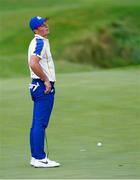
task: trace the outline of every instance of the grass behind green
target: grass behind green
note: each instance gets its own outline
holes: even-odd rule
[[[128,28],[132,30],[139,35],[139,30],[140,26],[139,19],[140,0],[123,0],[125,1],[120,0],[116,1],[112,0],[66,0],[68,1],[62,0],[57,1],[55,0],[39,0],[41,1],[33,0],[30,1],[24,0],[20,2],[20,4],[18,0],[10,1],[12,0],[0,0],[0,23],[1,21],[0,31],[2,35],[0,39],[0,56],[1,66],[0,77],[8,77],[19,76],[19,74],[23,76],[27,75],[26,67],[27,63],[26,64],[27,60],[26,56],[29,43],[33,36],[33,35],[28,25],[29,19],[33,16],[37,15],[44,16],[49,16],[50,18],[49,27],[50,25],[50,35],[49,37],[53,56],[56,61],[60,60],[67,61],[63,57],[66,48],[70,47],[71,43],[75,43],[75,42],[91,35],[95,36],[98,29],[103,27],[113,22],[120,21],[125,22]],[[81,68],[77,66],[77,71],[81,71],[82,67]],[[64,63],[61,63],[58,62],[58,66]],[[19,56],[22,57],[18,60]],[[138,46],[139,48],[139,41]]]
[[[35,169],[29,166],[30,155],[29,150],[29,130],[31,123],[32,109],[32,105],[29,93],[28,92],[28,83],[30,83],[30,79],[25,78],[1,79],[0,84],[0,92],[1,96],[0,107],[0,122],[1,126],[0,137],[0,152],[1,156],[0,173],[0,178],[10,178],[19,179],[26,178],[30,179],[41,178],[49,179],[53,178],[64,179],[69,178],[86,179],[91,178],[110,179],[130,179],[140,178],[140,171],[139,173],[140,163],[139,159],[140,155],[140,142],[139,144],[140,135],[139,131],[140,103],[139,96],[140,82],[138,78],[140,74],[139,68],[127,68],[122,70],[113,70],[97,72],[66,74],[57,75],[55,107],[54,108],[51,121],[47,132],[48,136],[50,154],[50,158],[58,161],[62,164],[60,168],[52,169]],[[96,146],[97,142],[102,142],[104,146],[100,147]]]
[[[1,14],[0,20],[2,25],[1,30],[3,33],[0,43],[1,49],[1,53],[7,54],[7,49],[10,54],[18,53],[25,53],[31,38],[32,38],[32,33],[28,26],[29,19],[33,16],[37,14],[41,16],[45,16],[47,15],[51,17],[50,24],[51,35],[50,40],[51,38],[54,53],[57,58],[61,55],[66,46],[68,46],[70,42],[74,42],[75,40],[83,37],[95,30],[99,27],[109,23],[113,21],[126,19],[130,24],[131,28],[135,27],[138,31],[139,24],[138,19],[140,4],[138,0],[131,2],[129,0],[125,0],[123,3],[119,0],[120,3],[116,2],[112,0],[101,1],[93,0],[95,1],[87,0],[70,0],[66,1],[62,0],[58,1],[47,1],[41,0],[38,5],[37,1],[34,3],[30,2],[33,6],[29,6],[26,0],[24,0],[21,4],[16,1],[11,4],[12,1],[6,0],[0,5],[5,9],[2,9]],[[133,19],[133,23],[129,21]]]
[[[3,76],[4,80],[6,78],[25,77],[30,76],[30,73],[28,68],[27,55],[26,56],[20,55],[15,55],[11,56],[5,56],[1,57],[1,64],[0,69],[1,79]],[[93,67],[89,65],[83,64],[75,64],[70,62],[64,61],[58,61],[54,60],[55,64],[55,67],[56,73],[69,73],[82,72],[86,72],[91,71],[99,69],[97,68]]]

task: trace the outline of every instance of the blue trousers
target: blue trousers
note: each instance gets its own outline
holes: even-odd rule
[[[46,157],[46,154],[44,150],[45,132],[46,127],[47,128],[52,110],[54,102],[54,97],[55,93],[54,82],[50,82],[52,86],[51,92],[49,94],[45,94],[44,92],[45,90],[45,86],[43,81],[39,79],[33,79],[32,82],[32,84],[30,84],[30,92],[32,99],[34,103],[33,112],[32,126],[30,132],[30,140],[31,156],[37,159],[42,159]]]

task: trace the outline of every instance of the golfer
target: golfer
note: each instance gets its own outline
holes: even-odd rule
[[[37,167],[49,168],[50,167],[56,167],[60,166],[60,164],[54,161],[49,160],[44,150],[45,130],[48,126],[49,121],[53,106],[54,102],[55,89],[54,85],[56,80],[55,73],[54,65],[52,57],[50,50],[49,40],[47,38],[49,31],[48,22],[48,18],[45,18],[37,16],[32,18],[31,18],[29,23],[30,27],[34,34],[34,37],[30,43],[28,51],[28,61],[32,82],[29,87],[30,89],[31,96],[34,104],[33,112],[32,125],[30,132],[30,138],[31,158],[30,165]]]

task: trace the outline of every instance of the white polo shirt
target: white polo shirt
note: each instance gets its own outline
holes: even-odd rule
[[[54,82],[56,81],[55,70],[53,61],[52,56],[50,50],[49,40],[37,34],[35,34],[35,36],[30,43],[28,50],[28,62],[29,62],[32,55],[35,55],[39,57],[40,59],[40,61],[39,62],[42,68],[44,73],[45,73],[49,80],[50,81]],[[32,70],[29,65],[31,78],[36,79],[40,79]]]

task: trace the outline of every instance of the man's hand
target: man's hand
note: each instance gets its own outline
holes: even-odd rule
[[[48,80],[44,82],[46,88],[45,93],[46,94],[48,94],[51,90],[51,84]]]

